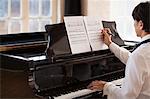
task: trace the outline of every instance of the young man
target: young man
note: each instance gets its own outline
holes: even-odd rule
[[[103,94],[106,95],[108,95],[108,99],[150,99],[150,3],[149,1],[147,2],[141,3],[135,7],[132,14],[134,21],[134,25],[136,33],[138,37],[141,37],[142,41],[132,53],[125,49],[120,47],[111,41],[111,36],[107,33],[108,31],[108,29],[103,29],[102,31],[104,43],[109,46],[110,49],[115,55],[117,57],[125,64],[126,64],[126,68],[124,80],[123,80],[121,88],[117,86],[116,87],[113,83],[102,81],[93,81],[88,87],[89,89],[96,90],[103,90]]]

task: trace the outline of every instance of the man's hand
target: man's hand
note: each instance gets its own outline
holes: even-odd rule
[[[104,86],[106,83],[105,81],[100,81],[96,80],[96,81],[91,82],[88,86],[87,88],[93,90],[95,90],[99,91],[103,90]]]
[[[105,29],[101,30],[102,37],[101,37],[106,45],[109,46],[112,42],[111,37],[110,33],[111,35],[111,32],[109,28],[103,28]]]

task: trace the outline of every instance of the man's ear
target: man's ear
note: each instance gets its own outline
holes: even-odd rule
[[[142,30],[143,30],[143,22],[140,20],[138,23],[139,29]]]

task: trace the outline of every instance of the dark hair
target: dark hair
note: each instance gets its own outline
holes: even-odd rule
[[[148,0],[147,2],[143,2],[137,5],[134,9],[132,13],[133,19],[137,21],[140,21],[140,19],[143,23],[143,30],[145,30],[145,32],[150,32],[150,3]]]

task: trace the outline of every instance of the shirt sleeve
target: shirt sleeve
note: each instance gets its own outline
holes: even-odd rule
[[[116,57],[120,59],[120,61],[124,63],[125,65],[127,62],[128,58],[130,54],[130,52],[126,49],[122,47],[120,47],[116,44],[112,42],[109,46],[110,50],[114,53]]]
[[[145,71],[143,66],[145,66],[145,62],[142,60],[144,60],[142,56],[135,54],[137,55],[132,55],[130,56],[126,66],[125,77],[122,84],[121,88],[118,87],[111,83],[106,83],[103,90],[104,95],[108,95],[108,99],[136,99],[139,95],[145,80],[146,76],[145,77],[145,72],[143,71]]]

